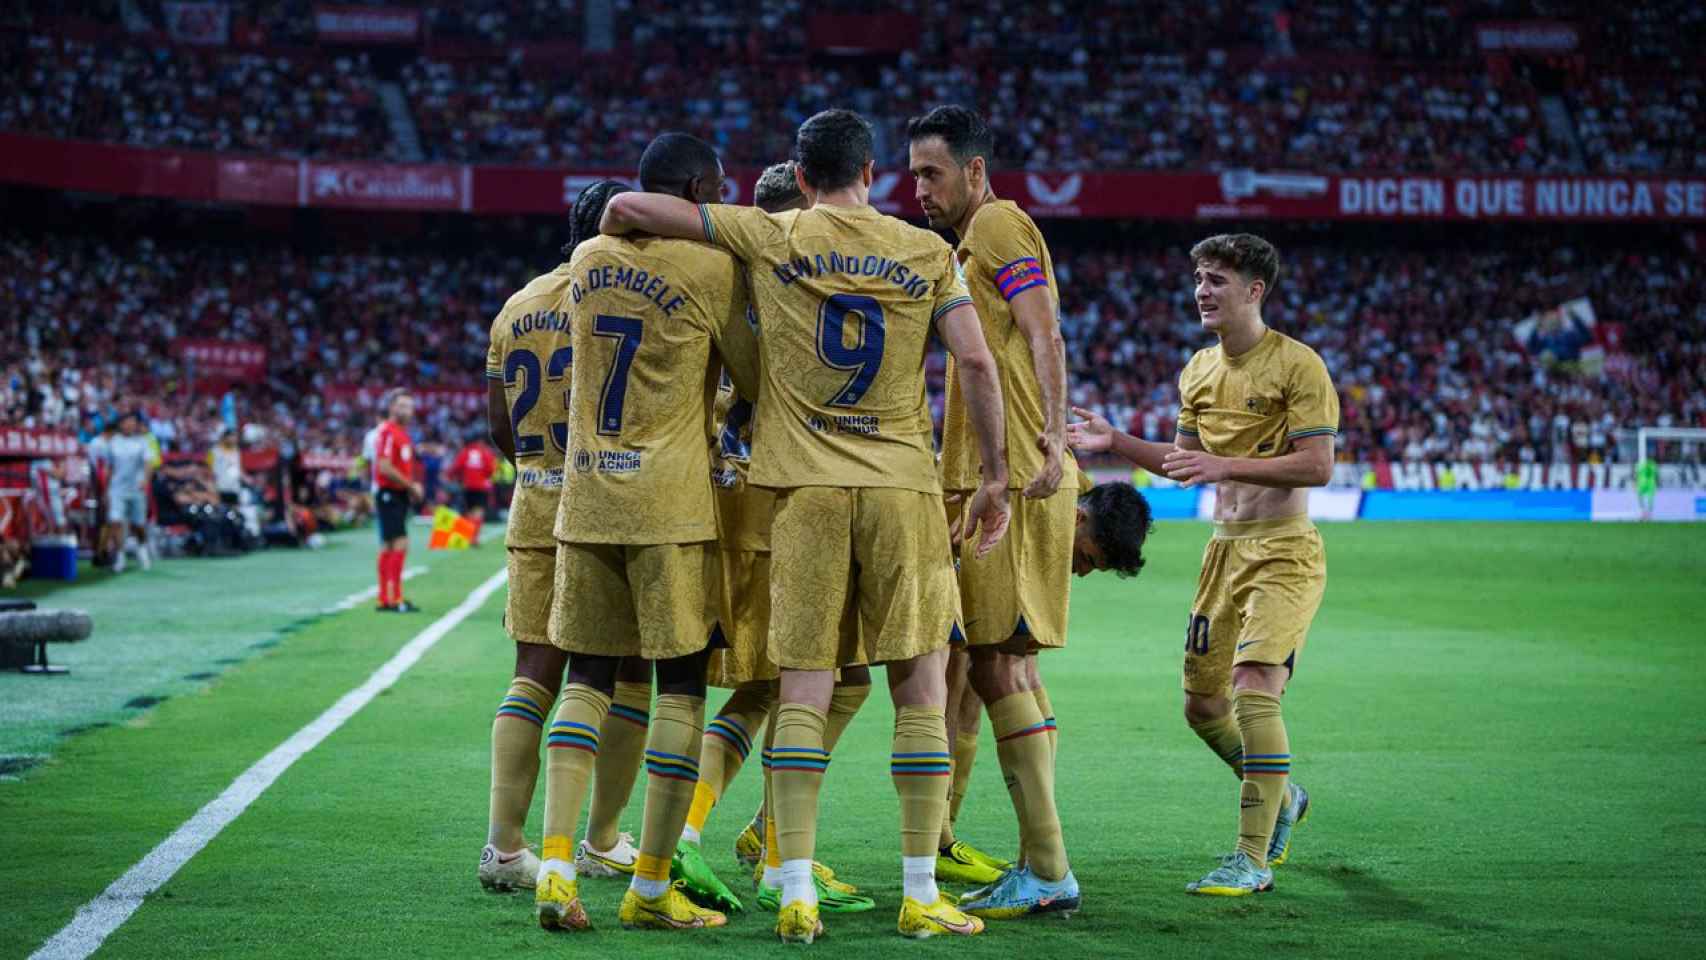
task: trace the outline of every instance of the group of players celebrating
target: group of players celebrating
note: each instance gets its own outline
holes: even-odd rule
[[[638,191],[604,180],[577,198],[566,261],[514,294],[492,324],[487,376],[492,435],[519,472],[507,530],[509,585],[504,625],[516,644],[516,672],[492,727],[491,823],[478,874],[489,889],[534,888],[537,920],[547,929],[588,930],[581,877],[632,875],[617,916],[625,927],[672,929],[720,926],[743,903],[709,868],[700,841],[710,813],[757,744],[764,773],[764,804],[734,843],[782,940],[809,943],[824,933],[823,914],[869,910],[876,904],[815,859],[820,787],[839,738],[870,692],[872,664],[885,666],[894,710],[891,770],[900,808],[903,936],[977,935],[987,920],[1071,914],[1081,903],[1054,800],[1057,729],[1036,654],[1065,645],[1070,577],[1100,570],[1136,575],[1151,522],[1147,502],[1126,482],[1091,486],[1072,450],[1108,451],[1183,483],[1217,483],[1216,526],[1189,622],[1184,675],[1186,719],[1241,780],[1238,850],[1188,890],[1221,895],[1267,891],[1309,797],[1293,784],[1279,701],[1324,588],[1324,552],[1306,513],[1305,487],[1325,484],[1338,417],[1336,393],[1312,350],[1262,325],[1260,305],[1278,275],[1278,253],[1252,235],[1211,237],[1192,250],[1202,324],[1221,338],[1186,367],[1175,443],[1139,441],[1084,410],[1070,425],[1054,266],[1036,223],[990,188],[991,133],[972,110],[942,106],[909,124],[910,167],[931,226],[954,233],[958,246],[870,207],[874,138],[857,113],[829,109],[799,127],[793,160],[764,171],[753,208],[721,204],[724,171],[713,147],[684,133],[659,136],[640,158]],[[981,853],[953,833],[986,710],[1020,830],[1014,862]],[[934,338],[951,354],[940,458],[925,397],[924,360]],[[544,842],[536,856],[523,839],[545,740]],[[616,823],[643,761],[648,776],[638,845]],[[707,686],[732,691],[707,725]],[[937,881],[977,888],[951,898]],[[574,834],[590,792],[586,838]]]

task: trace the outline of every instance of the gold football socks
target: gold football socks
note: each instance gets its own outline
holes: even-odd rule
[[[1205,744],[1230,767],[1235,776],[1242,780],[1244,775],[1243,766],[1244,749],[1243,735],[1239,729],[1234,710],[1230,710],[1225,714],[1199,723],[1193,722],[1189,726]]]
[[[617,681],[608,713],[600,728],[600,750],[596,763],[585,839],[589,847],[597,851],[610,851],[618,844],[620,818],[630,799],[643,757],[647,737],[652,690],[650,682],[627,682]]]
[[[1286,794],[1291,759],[1287,734],[1283,721],[1280,698],[1264,691],[1240,690],[1234,694],[1235,712],[1243,743],[1243,779],[1240,795],[1240,819],[1238,848],[1259,866],[1265,866],[1268,849],[1278,813]]]
[[[774,699],[773,685],[767,682],[743,684],[733,692],[715,717],[706,724],[702,738],[700,776],[683,831],[683,839],[697,843],[712,810],[744,764]]]
[[[668,889],[670,865],[699,778],[698,759],[704,712],[704,698],[675,694],[658,695],[645,752],[645,761],[648,775],[643,823],[632,887],[641,896],[653,900]]]
[[[499,707],[491,731],[492,752],[488,842],[505,854],[525,847],[524,823],[533,795],[540,763],[539,748],[544,724],[555,703],[555,693],[528,678],[515,677]]]
[[[991,723],[1003,769],[1018,781],[1019,791],[1015,797],[1026,861],[1040,878],[1049,881],[1061,880],[1069,869],[1054,797],[1053,755],[1047,737],[1048,731],[1032,691],[1023,691],[1003,698],[988,706]]]
[[[592,777],[600,741],[599,730],[610,704],[610,699],[596,689],[579,684],[570,684],[561,695],[555,716],[547,733],[546,790],[542,859],[546,867],[571,880],[574,876],[574,833]]]

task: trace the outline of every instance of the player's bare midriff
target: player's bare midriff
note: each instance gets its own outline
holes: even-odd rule
[[[1303,488],[1293,489],[1270,487],[1229,480],[1216,484],[1215,521],[1224,522],[1278,519],[1305,513],[1308,508],[1308,490]]]

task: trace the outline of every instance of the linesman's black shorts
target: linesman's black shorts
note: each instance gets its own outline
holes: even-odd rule
[[[464,490],[462,497],[463,512],[467,513],[477,508],[485,512],[490,512],[490,492],[483,490]]]
[[[380,488],[376,497],[376,513],[378,518],[381,541],[386,542],[407,537],[407,522],[410,502],[408,491],[385,488]]]

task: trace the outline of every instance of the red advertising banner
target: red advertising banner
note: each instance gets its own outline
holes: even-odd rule
[[[1219,172],[996,172],[995,189],[1039,218],[1440,221],[1627,222],[1706,222],[1706,176],[1334,174],[1234,170]],[[380,210],[455,211],[479,214],[562,214],[586,185],[606,177],[629,180],[632,171],[490,166],[332,163],[141,148],[0,134],[0,180],[52,188],[213,202]],[[920,218],[910,176],[900,169],[877,172],[869,194],[873,205],[890,214]],[[749,203],[759,170],[732,169],[724,196],[726,203]]]
[[[369,209],[471,211],[470,175],[468,166],[435,166],[367,163],[325,163],[305,161],[300,172],[298,203],[304,206],[342,207]]]
[[[246,342],[179,338],[172,342],[172,351],[192,367],[194,379],[254,381],[264,377],[267,364],[267,349],[261,344]]]
[[[4,425],[0,430],[0,457],[17,458],[33,458],[74,456],[82,453],[82,447],[75,435],[64,433]]]
[[[228,42],[230,27],[230,8],[223,2],[172,2],[168,1],[161,4],[167,33],[177,42],[200,45],[223,45]]]
[[[331,43],[368,44],[413,44],[421,40],[421,16],[419,10],[413,9],[370,6],[321,5],[314,7],[314,22],[320,40]]]

